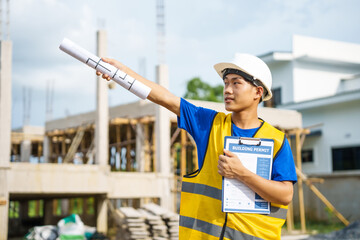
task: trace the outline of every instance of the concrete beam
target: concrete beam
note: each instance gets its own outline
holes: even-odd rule
[[[150,173],[128,172],[123,172],[119,173],[111,172],[109,176],[108,184],[108,198],[112,199],[127,198],[161,198],[163,194],[163,186],[166,182],[170,179],[158,173]]]
[[[106,194],[109,189],[107,187],[108,183],[107,174],[111,171],[109,166],[104,167],[96,165],[85,165],[63,164],[55,164],[45,163],[41,164],[21,163],[10,163],[10,170],[8,173],[8,186],[10,194],[55,194],[59,193],[74,194]]]
[[[149,117],[150,120],[156,113],[156,104],[155,104],[147,100],[145,101],[140,101],[109,108],[109,118],[114,120],[114,124],[123,120],[120,119],[136,119]],[[282,109],[259,107],[258,112],[260,117],[274,126],[278,126],[283,129],[302,128],[302,120],[301,113],[294,110],[290,110]],[[56,130],[63,129],[75,128],[83,123],[93,123],[95,120],[95,112],[86,113],[72,116],[61,119],[53,120],[46,123],[46,132],[56,132]],[[227,112],[224,107],[224,103],[220,103],[195,100],[187,100],[196,105],[212,109],[221,112]],[[168,112],[171,121],[176,121],[176,115],[170,112]],[[283,117],[281,118],[277,117],[280,113]],[[292,121],[287,121],[289,116]]]
[[[53,195],[62,194],[73,195],[99,194],[106,195],[110,198],[116,199],[121,198],[160,198],[163,194],[163,187],[167,182],[173,180],[161,174],[157,173],[123,172],[110,172],[110,166],[103,167],[96,165],[53,164],[47,163],[40,164],[22,163],[10,163],[10,171],[8,171],[8,189],[10,194],[19,195],[40,195],[38,194]]]

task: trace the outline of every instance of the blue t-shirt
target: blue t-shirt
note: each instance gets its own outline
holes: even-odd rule
[[[212,126],[213,120],[217,112],[213,110],[195,106],[184,99],[181,99],[180,110],[180,117],[178,117],[178,127],[187,131],[195,140],[197,146],[199,169],[202,166],[207,148],[208,140]],[[277,181],[290,181],[297,182],[297,177],[293,157],[289,144],[285,137],[285,141],[276,158],[273,162],[272,173],[271,179]],[[259,128],[249,129],[243,129],[239,128],[234,124],[232,124],[233,136],[252,137]]]

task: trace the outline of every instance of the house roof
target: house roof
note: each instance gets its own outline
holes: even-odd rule
[[[355,89],[357,90],[341,92],[335,95],[304,101],[296,103],[283,104],[283,105],[278,106],[279,108],[286,109],[291,109],[300,111],[303,110],[322,107],[327,106],[331,106],[333,105],[346,103],[356,101],[360,101],[360,89]]]

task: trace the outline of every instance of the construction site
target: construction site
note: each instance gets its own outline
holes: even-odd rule
[[[198,159],[195,141],[185,130],[178,128],[176,115],[166,109],[147,100],[141,100],[109,108],[108,97],[109,83],[100,77],[96,77],[96,109],[90,112],[71,115],[60,119],[48,120],[43,127],[26,125],[18,129],[11,129],[12,90],[12,60],[13,48],[12,41],[4,37],[0,43],[0,239],[21,239],[37,226],[55,226],[63,219],[73,214],[79,216],[84,224],[112,239],[178,239],[180,197],[182,176],[198,169]],[[312,142],[314,137],[319,136],[318,125],[304,125],[303,113],[298,110],[260,106],[258,110],[259,117],[285,133],[291,147],[295,162],[298,181],[294,189],[295,196],[287,211],[285,233],[290,234],[307,234],[306,221],[310,218],[318,220],[328,211],[336,220],[346,226],[357,220],[360,215],[358,210],[351,212],[345,205],[337,204],[337,197],[327,198],[333,190],[339,191],[347,182],[357,186],[359,179],[358,172],[344,173],[328,176],[317,174],[307,174],[303,171],[304,157],[304,145],[308,136]],[[169,67],[160,60],[155,69],[157,83],[166,88],[169,86]],[[108,39],[106,30],[97,30],[96,35],[97,56],[107,56]],[[163,51],[161,43],[164,37],[163,3],[158,1],[159,56]],[[226,113],[223,103],[194,100],[188,100],[195,105]],[[337,239],[328,236],[308,239]],[[359,70],[359,62],[350,66]],[[295,228],[295,222],[300,222],[300,229]],[[274,53],[272,61],[277,61]],[[360,101],[358,97],[353,101]]]
[[[86,225],[95,226],[97,231],[106,233],[117,224],[115,220],[120,217],[116,210],[125,207],[139,208],[148,204],[154,203],[174,214],[178,214],[182,176],[198,169],[196,146],[194,141],[188,133],[178,128],[176,116],[165,109],[146,100],[139,101],[110,108],[98,107],[96,111],[46,122],[46,128],[27,126],[12,132],[7,136],[2,135],[2,140],[12,151],[5,155],[6,145],[1,143],[3,156],[1,163],[3,193],[1,198],[2,222],[2,233],[7,232],[9,237],[24,236],[31,227],[46,225],[53,225],[75,211]],[[259,116],[290,135],[303,133],[301,114],[295,111],[261,107]],[[11,42],[2,41],[2,67],[7,63],[9,67],[1,70],[2,92],[11,87],[11,61],[5,54],[11,55]],[[102,106],[107,102],[108,83],[99,77],[97,88],[97,103]],[[158,65],[157,70],[157,82],[164,86],[168,85],[167,65]],[[2,127],[9,126],[9,118],[2,118],[9,113],[10,101],[1,98]],[[224,104],[201,101],[191,101],[196,105],[224,112]],[[106,50],[106,31],[97,31],[99,55]],[[37,159],[37,164],[31,163],[29,159]],[[2,239],[7,238],[3,234]]]

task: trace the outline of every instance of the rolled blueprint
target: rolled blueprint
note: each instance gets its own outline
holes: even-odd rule
[[[130,76],[113,66],[105,62],[100,58],[84,49],[66,38],[65,37],[59,47],[61,50],[75,58],[89,66],[104,74],[106,74],[111,77],[114,81],[123,87],[142,99],[146,99],[152,88],[150,88],[139,81]]]

